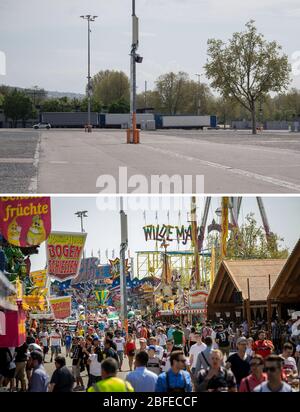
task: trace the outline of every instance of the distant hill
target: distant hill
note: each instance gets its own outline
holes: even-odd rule
[[[67,92],[49,91],[44,91],[47,93],[47,97],[50,98],[58,98],[67,97],[71,99],[75,98],[79,99],[83,99],[85,96],[84,94],[78,93]],[[15,86],[0,85],[3,86],[9,89],[16,89],[19,91],[23,91],[34,90],[30,88],[13,87]]]
[[[75,98],[80,99],[82,99],[86,96],[83,94],[77,93],[63,92],[51,91],[47,91],[47,94],[48,98],[56,98],[67,97],[71,99]]]

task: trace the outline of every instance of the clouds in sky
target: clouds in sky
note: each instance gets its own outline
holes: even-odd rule
[[[94,14],[100,16],[92,27],[92,71],[96,72],[102,69],[113,69],[122,70],[129,74],[129,58],[131,31],[131,0],[51,0],[0,0],[0,50],[6,53],[7,61],[7,75],[0,78],[0,82],[13,85],[28,87],[36,84],[49,90],[83,92],[85,87],[86,71],[87,28],[79,16],[83,14]],[[140,20],[140,52],[144,57],[144,63],[138,67],[138,84],[141,89],[147,79],[149,87],[153,87],[155,79],[162,73],[171,69],[187,71],[192,77],[195,72],[201,72],[206,60],[207,39],[213,37],[228,39],[234,31],[240,31],[248,20],[255,19],[260,32],[264,33],[268,40],[276,39],[292,60],[292,54],[300,50],[300,27],[299,23],[300,11],[300,0],[253,0],[249,3],[236,0],[136,0],[136,10]],[[300,88],[300,75],[294,75],[293,85]]]

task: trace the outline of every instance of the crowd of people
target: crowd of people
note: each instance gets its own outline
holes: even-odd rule
[[[18,348],[0,348],[0,387],[13,391],[46,392],[69,392],[76,391],[99,392],[280,392],[299,391],[300,361],[300,338],[292,336],[290,332],[293,322],[289,321],[284,324],[286,331],[279,336],[276,327],[282,323],[273,321],[269,337],[263,325],[258,323],[249,328],[246,321],[237,326],[232,323],[226,324],[222,320],[215,325],[210,322],[186,324],[135,320],[130,322],[127,332],[118,324],[107,322],[95,323],[90,325],[79,323],[73,332],[68,326],[60,327],[54,324],[40,329],[30,329],[25,343]],[[55,362],[55,369],[50,377],[45,368],[45,363]],[[84,371],[89,378],[85,386],[83,378]],[[125,357],[127,373],[125,376],[124,363]],[[69,357],[72,366],[66,366]]]

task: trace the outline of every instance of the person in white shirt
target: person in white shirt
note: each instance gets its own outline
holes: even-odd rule
[[[113,339],[114,344],[115,343],[119,360],[119,371],[121,371],[124,357],[125,345],[125,341],[124,337],[121,336],[121,332],[117,330],[116,335]]]
[[[42,344],[43,350],[43,361],[45,361],[45,357],[49,350],[49,335],[46,328],[43,328],[43,331],[40,332],[39,337]]]
[[[168,339],[162,328],[158,328],[157,331],[157,339],[158,345],[162,347],[164,349],[166,349],[166,343]]]
[[[157,344],[157,338],[153,336],[152,335],[149,339],[149,345],[155,346],[155,353],[159,360],[161,361],[163,356],[164,351],[163,347]]]
[[[298,378],[298,373],[296,361],[294,357],[292,356],[294,349],[292,344],[288,342],[283,345],[283,352],[280,356],[282,357],[283,361],[283,370],[288,378],[288,382],[291,383],[294,379]]]
[[[103,359],[103,355],[100,351],[100,353],[95,353],[97,348],[93,347],[92,348],[92,352],[89,356],[88,363],[90,368],[89,369],[89,378],[88,382],[87,389],[96,383],[101,380],[101,362],[98,361],[102,359]]]
[[[51,358],[50,362],[54,361],[53,360],[53,355],[55,355],[55,358],[60,352],[61,354],[61,335],[58,329],[55,329],[55,331],[52,331],[50,335],[51,353]]]
[[[206,344],[202,342],[201,334],[197,332],[195,334],[196,343],[195,344],[191,346],[189,353],[190,354],[189,361],[192,375],[194,375],[195,369],[196,369],[196,365],[199,353],[200,353],[206,349],[207,347],[207,345]]]
[[[251,337],[250,336],[247,340],[247,344],[246,355],[249,355],[251,358],[255,353],[252,348],[253,347],[254,339]]]

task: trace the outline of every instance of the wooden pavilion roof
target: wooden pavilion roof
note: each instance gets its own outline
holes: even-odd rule
[[[271,288],[274,284],[286,262],[286,259],[258,259],[254,260],[224,260],[221,264],[216,276],[214,283],[208,298],[208,305],[211,305],[223,303],[234,303],[234,292],[241,292],[243,300],[248,298],[248,290],[247,279],[249,279],[250,301],[257,302],[266,301]]]
[[[268,297],[269,299],[284,302],[300,302],[300,238],[297,243],[286,262],[282,269],[271,290]]]

